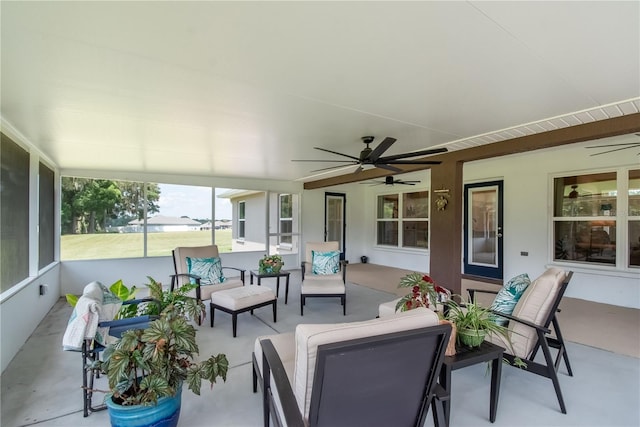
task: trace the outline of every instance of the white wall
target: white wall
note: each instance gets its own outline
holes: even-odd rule
[[[553,241],[550,220],[552,213],[552,179],[554,175],[582,174],[610,170],[620,167],[639,167],[636,152],[628,150],[596,156],[584,147],[594,145],[593,141],[544,151],[519,154],[468,163],[464,167],[464,183],[504,179],[504,275],[506,279],[526,271],[533,280],[551,264],[575,272],[566,294],[571,297],[627,307],[640,308],[640,270],[618,269],[614,267],[588,265],[577,263],[553,262]],[[528,256],[520,256],[521,251],[528,252]]]
[[[0,306],[0,335],[1,339],[0,352],[0,362],[1,368],[3,372],[15,355],[58,300],[60,295],[59,264],[54,264],[36,277],[26,283],[16,292],[4,299]],[[46,295],[40,295],[40,285],[46,285]]]

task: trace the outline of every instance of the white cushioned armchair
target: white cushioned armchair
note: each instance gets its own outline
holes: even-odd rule
[[[451,330],[450,325],[439,325],[438,315],[425,307],[368,321],[334,324],[299,324],[294,333],[259,337],[255,340],[253,359],[254,378],[253,387],[255,393],[259,381],[263,394],[265,427],[272,421],[277,425],[297,426],[346,425],[388,426],[393,425],[423,425],[430,405],[435,408],[433,415],[436,426],[443,422],[441,401],[445,399],[444,392],[436,383]]]
[[[343,309],[343,315],[346,315],[346,271],[347,263],[339,258],[339,242],[335,241],[327,242],[307,242],[305,245],[305,259],[301,265],[302,278],[300,307],[302,316],[307,297],[333,297],[340,298]],[[328,262],[323,264],[319,258],[325,254],[334,254],[327,256]]]

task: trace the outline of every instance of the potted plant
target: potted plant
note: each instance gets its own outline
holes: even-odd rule
[[[411,288],[410,293],[401,298],[396,305],[396,310],[404,311],[419,307],[432,308],[435,312],[437,303],[447,301],[451,294],[447,289],[437,285],[430,276],[415,272],[413,272],[401,278],[398,288]]]
[[[261,259],[259,261],[259,274],[275,274],[279,273],[281,269],[284,264],[282,257],[279,255],[272,255],[270,256],[266,255]]]
[[[207,380],[213,385],[219,377],[226,381],[228,362],[225,354],[214,355],[201,362],[195,361],[194,357],[199,351],[196,341],[196,329],[186,318],[187,313],[196,318],[204,313],[204,305],[193,303],[194,298],[186,296],[187,289],[164,293],[160,284],[149,278],[151,282],[150,290],[164,303],[159,319],[150,323],[148,328],[143,330],[130,330],[123,333],[120,339],[106,348],[100,367],[107,377],[111,394],[107,397],[106,402],[110,415],[111,425],[115,427],[164,426],[176,426],[180,412],[181,398],[181,391],[183,383],[193,392],[199,396],[203,379]],[[195,307],[201,307],[200,313],[193,311]]]

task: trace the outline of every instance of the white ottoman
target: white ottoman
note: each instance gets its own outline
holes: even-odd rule
[[[210,308],[211,314],[211,327],[214,327],[214,313],[215,309],[230,313],[232,317],[233,337],[236,337],[237,327],[237,315],[243,312],[250,311],[252,315],[254,309],[268,305],[273,305],[273,319],[276,323],[277,309],[277,299],[273,290],[267,287],[257,286],[245,286],[214,292],[211,296]]]

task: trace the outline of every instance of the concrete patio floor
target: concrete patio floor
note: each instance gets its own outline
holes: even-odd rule
[[[198,331],[198,341],[201,357],[224,352],[231,363],[227,383],[218,383],[211,389],[205,385],[199,397],[185,389],[183,393],[180,426],[262,426],[261,395],[251,391],[251,354],[256,336],[292,331],[298,323],[329,323],[365,320],[376,317],[378,304],[393,299],[394,295],[350,283],[347,284],[347,316],[343,316],[339,299],[308,299],[304,317],[300,317],[299,306],[300,271],[292,271],[288,305],[284,304],[284,286],[280,290],[277,324],[273,322],[271,307],[257,309],[254,316],[244,312],[238,319],[238,337],[234,339],[231,332],[231,315],[216,312],[216,326],[210,329],[208,317]],[[550,380],[507,366],[503,367],[499,406],[495,426],[640,426],[640,359],[570,342],[568,352],[575,376],[568,377],[564,368],[560,368],[560,381],[568,413],[561,414]],[[95,412],[85,419],[82,414],[81,381],[81,357],[79,353],[62,351],[62,338],[71,310],[64,299],[60,299],[1,376],[1,408],[0,423],[3,427],[34,426],[109,426],[107,411]],[[453,371],[451,426],[489,426],[489,379],[486,364]],[[275,281],[267,279],[261,285],[275,288]],[[105,389],[106,385],[98,383],[97,388]],[[433,424],[429,414],[426,425]]]

